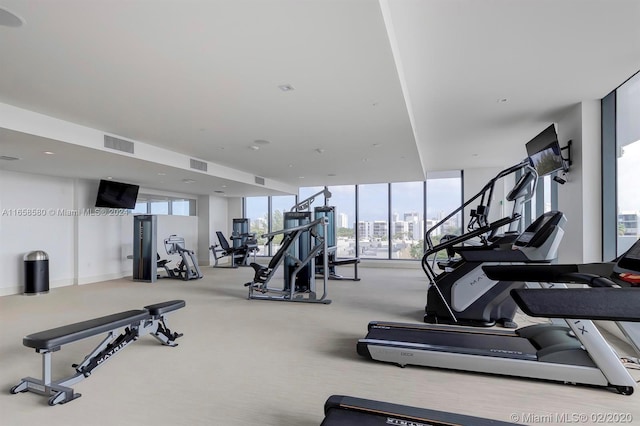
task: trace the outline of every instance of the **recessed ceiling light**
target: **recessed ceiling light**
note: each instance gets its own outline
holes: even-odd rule
[[[223,185],[220,187],[225,188],[227,187],[227,185]]]
[[[480,155],[476,153],[474,153],[473,152],[472,157],[477,157]]]
[[[47,155],[53,155],[56,153],[49,151],[44,151],[43,153]]]
[[[260,149],[260,147],[256,145],[250,145],[248,148],[252,150],[255,150],[256,151]]]
[[[314,150],[316,151],[314,152],[321,154],[325,152],[325,149],[323,148],[318,148]]]
[[[379,143],[374,143],[373,142],[372,147],[376,148],[381,146],[383,144]]]
[[[334,177],[337,175],[334,173],[330,173],[326,175],[330,177]]]
[[[299,179],[304,179],[304,176],[299,176]]]
[[[365,158],[367,157],[363,158],[360,160],[363,162],[368,162],[369,160],[369,158]]]
[[[156,174],[160,176],[165,176],[166,174],[167,173],[159,172]]]
[[[215,190],[214,193],[223,194],[224,194],[224,191],[220,190]]]
[[[183,179],[182,182],[188,184],[195,183],[196,181],[192,179]]]
[[[293,168],[293,164],[288,164],[289,169],[290,168]]]
[[[25,22],[22,18],[6,9],[0,7],[0,26],[13,27],[18,27],[22,26]]]
[[[111,180],[114,178],[111,176],[107,176],[106,178],[107,180]]]
[[[254,144],[261,145],[265,145],[270,144],[270,141],[262,139],[256,139],[258,140],[254,140]]]
[[[506,98],[500,98],[495,102],[500,103],[505,103],[509,100]]]
[[[284,84],[282,85],[278,85],[278,87],[281,91],[286,92],[295,90],[295,89],[292,85],[288,84]]]

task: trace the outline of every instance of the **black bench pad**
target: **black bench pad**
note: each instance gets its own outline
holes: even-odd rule
[[[150,318],[150,314],[148,310],[132,310],[76,323],[51,329],[29,335],[23,338],[23,345],[29,347],[41,350],[44,349],[53,349],[68,343],[90,337],[103,332],[107,332],[115,329],[133,324]]]
[[[143,307],[148,310],[151,315],[155,317],[163,314],[169,312],[182,308],[186,306],[185,300],[174,300],[155,304]]]
[[[342,259],[338,259],[330,260],[329,263],[330,266],[337,266],[355,264],[360,263],[360,259],[358,258],[340,258]]]

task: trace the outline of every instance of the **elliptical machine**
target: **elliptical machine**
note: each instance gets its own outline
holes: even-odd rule
[[[536,172],[526,160],[498,173],[480,192],[427,231],[425,239],[429,246],[422,259],[422,267],[429,282],[424,321],[430,323],[488,327],[498,324],[508,328],[514,328],[518,325],[513,321],[517,308],[509,293],[511,289],[523,287],[525,282],[500,282],[488,279],[482,268],[483,265],[529,263],[536,262],[549,263],[557,257],[557,250],[564,233],[563,227],[567,220],[561,212],[548,212],[538,218],[521,235],[517,231],[524,204],[534,196],[538,178]],[[496,183],[507,176],[521,172],[521,177],[505,199],[514,203],[510,216],[489,223],[490,204]],[[470,213],[471,218],[465,234],[458,236],[444,236],[436,246],[433,242],[432,236],[440,226],[480,198],[480,205]],[[445,250],[449,259],[440,262],[436,261],[437,253]],[[473,239],[479,239],[479,245],[466,245]],[[508,231],[499,235],[500,229],[508,224]],[[436,273],[435,268],[436,264],[444,272]]]

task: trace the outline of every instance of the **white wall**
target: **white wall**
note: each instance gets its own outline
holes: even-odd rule
[[[242,198],[229,198],[227,206],[227,215],[229,219],[226,223],[226,229],[225,233],[231,233],[232,229],[232,218],[243,218],[242,205]]]
[[[185,216],[157,215],[157,252],[162,259],[168,259],[172,261],[169,265],[175,267],[182,259],[180,255],[167,255],[164,240],[172,235],[184,238],[185,246],[186,249],[196,251],[196,256],[198,256],[198,217],[194,216]],[[130,237],[133,238],[133,226]]]
[[[98,181],[72,179],[5,171],[0,170],[0,242],[0,296],[22,293],[24,288],[23,265],[23,256],[30,251],[43,250],[49,254],[50,288],[96,282],[130,276],[132,272],[132,260],[126,258],[133,253],[133,216],[113,209],[94,209]],[[162,257],[174,260],[175,264],[180,260],[178,256],[166,256],[164,239],[173,234],[183,237],[187,248],[194,250],[199,249],[199,216],[172,216],[158,215],[158,252]],[[225,200],[218,197],[211,197],[214,201],[209,204],[210,210],[204,217],[206,222],[211,218],[220,218],[226,223],[227,206]]]
[[[77,243],[75,284],[84,284],[119,278],[132,273],[132,261],[126,258],[133,253],[132,237],[133,231],[133,216],[125,210],[115,209],[98,209],[94,208],[97,193],[98,181],[75,180],[75,199],[74,210],[80,212],[92,212],[92,214],[80,214],[75,218],[76,226],[75,234]]]
[[[558,187],[558,208],[568,217],[563,240],[559,250],[559,263],[582,263],[602,261],[601,169],[601,135],[600,100],[582,102],[569,109],[558,121],[559,144],[563,147],[572,139],[571,155],[573,163],[567,176],[567,183]]]
[[[209,248],[213,243],[210,236],[214,233],[211,229],[211,222],[210,217],[212,216],[210,212],[209,200],[210,196],[203,195],[198,197],[197,202],[198,228],[198,245],[196,251],[199,266],[200,265],[207,266],[211,264],[211,252]]]
[[[207,202],[208,218],[201,218],[201,221],[206,220],[206,229],[201,229],[199,235],[201,242],[201,247],[206,245],[208,252],[208,257],[199,256],[199,260],[201,264],[214,265],[213,253],[208,248],[213,245],[219,245],[219,241],[216,234],[217,231],[221,231],[228,240],[232,230],[232,218],[237,218],[242,217],[242,198],[226,197],[222,197],[212,196],[201,197],[203,203]],[[227,263],[230,259],[226,257],[220,260],[221,264]]]
[[[0,216],[0,291],[0,295],[20,293],[23,288],[23,256],[30,251],[43,250],[49,254],[50,288],[73,284],[75,271],[74,256],[75,247],[74,232],[74,217],[54,214],[59,209],[72,209],[74,201],[73,180],[69,179],[38,176],[5,171],[0,170],[0,197],[2,210]]]

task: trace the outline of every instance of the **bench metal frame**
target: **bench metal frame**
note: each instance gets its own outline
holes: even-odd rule
[[[11,388],[11,393],[31,392],[49,397],[48,405],[64,404],[77,398],[82,395],[74,392],[73,385],[90,376],[94,369],[105,364],[110,359],[131,343],[143,335],[150,334],[166,346],[177,346],[175,340],[183,334],[173,333],[167,328],[165,318],[167,313],[185,306],[184,301],[171,301],[147,306],[142,310],[123,312],[121,316],[128,314],[129,320],[123,318],[113,321],[113,328],[107,331],[107,335],[84,359],[80,364],[74,364],[75,373],[70,376],[56,380],[52,380],[52,353],[61,349],[62,345],[100,334],[110,325],[106,323],[95,326],[96,320],[91,320],[27,336],[23,342],[26,346],[34,347],[30,342],[30,338],[39,335],[60,330],[60,333],[48,340],[63,339],[61,344],[50,347],[47,343],[35,348],[36,352],[42,355],[42,378],[25,377],[15,386]],[[69,335],[66,339],[62,331],[74,326],[77,336]],[[88,326],[86,330],[81,330],[83,324]],[[119,335],[118,330],[125,328]]]

